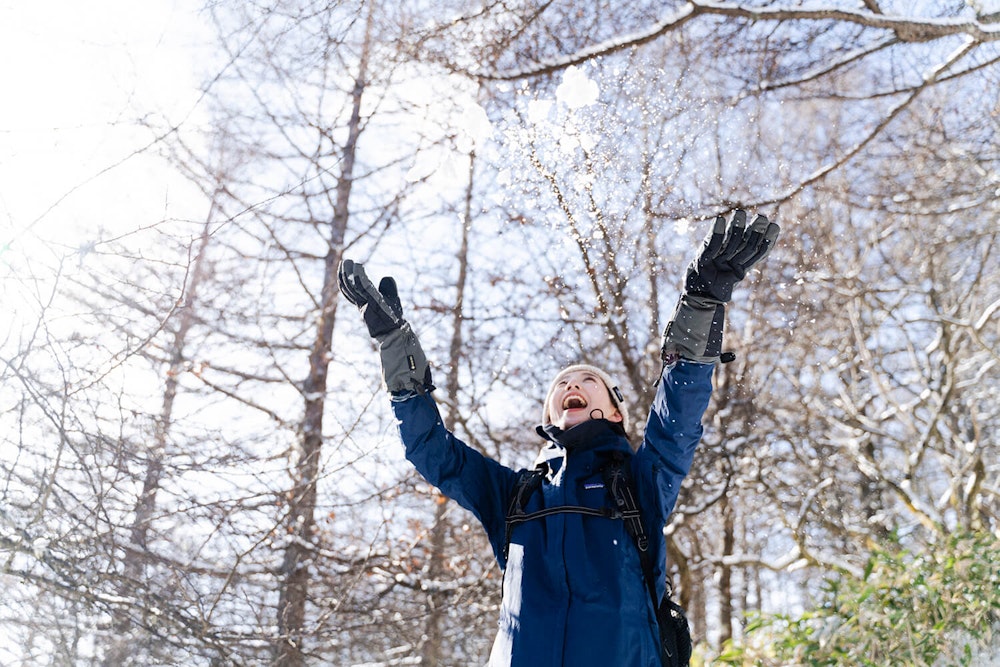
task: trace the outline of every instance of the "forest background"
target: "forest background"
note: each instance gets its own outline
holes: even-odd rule
[[[372,346],[354,307],[341,302],[334,273],[342,257],[365,262],[373,276],[393,275],[432,364],[445,423],[469,444],[513,467],[529,466],[540,443],[533,432],[549,377],[565,363],[587,359],[616,375],[634,414],[642,415],[659,368],[658,345],[690,260],[714,217],[738,207],[766,214],[784,227],[778,247],[733,296],[725,346],[737,360],[717,368],[704,441],[666,533],[674,589],[691,615],[699,664],[1000,664],[1000,441],[1000,139],[1000,4],[968,1],[818,0],[808,2],[552,0],[214,1],[191,7],[187,22],[162,24],[157,45],[191,29],[195,96],[174,96],[169,72],[139,80],[114,117],[87,122],[128,129],[138,146],[93,169],[76,155],[49,162],[50,173],[85,164],[72,186],[48,190],[32,214],[5,207],[0,255],[0,548],[0,663],[7,665],[477,665],[486,661],[496,622],[501,576],[475,519],[423,482],[403,459]],[[26,75],[14,91],[39,96],[38,125],[45,128],[43,82]],[[58,63],[80,73],[79,103],[102,68]],[[12,197],[20,155],[7,151],[3,189]]]

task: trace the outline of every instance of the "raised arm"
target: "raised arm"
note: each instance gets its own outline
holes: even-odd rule
[[[698,254],[687,269],[684,289],[672,319],[665,329],[662,348],[663,369],[648,420],[643,443],[637,455],[638,462],[643,468],[638,474],[652,475],[657,497],[645,499],[654,503],[664,523],[675,505],[681,482],[690,470],[696,446],[702,435],[701,419],[710,399],[712,370],[720,360],[726,305],[731,298],[734,287],[752,267],[768,254],[780,231],[778,226],[760,214],[748,228],[745,211],[737,210],[729,221],[719,215]]]
[[[445,428],[430,392],[434,389],[429,365],[416,335],[404,317],[396,283],[391,277],[382,278],[377,289],[367,276],[363,265],[344,259],[339,270],[340,287],[345,297],[360,308],[369,333],[379,346],[384,384],[391,395],[392,405],[407,458],[427,481],[474,514],[484,526],[498,556],[503,543],[506,501],[516,481],[517,473],[485,456],[459,440]]]

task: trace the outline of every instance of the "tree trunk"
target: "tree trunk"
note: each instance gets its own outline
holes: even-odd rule
[[[213,201],[200,237],[198,251],[191,268],[190,279],[179,314],[177,325],[169,351],[170,355],[160,412],[155,425],[153,441],[145,452],[146,464],[142,490],[135,503],[129,535],[129,543],[125,550],[123,568],[123,593],[128,596],[147,589],[145,566],[148,537],[156,508],[156,500],[163,473],[163,461],[173,418],[173,409],[178,390],[179,378],[184,371],[186,338],[194,321],[193,311],[199,287],[206,274],[205,252],[211,238],[209,224],[213,217],[215,206]],[[120,613],[112,624],[114,636],[102,662],[107,667],[115,667],[128,664],[129,658],[137,656],[137,639],[131,632],[136,622],[126,613]]]
[[[456,288],[456,301],[452,313],[452,333],[449,352],[449,365],[444,388],[453,405],[445,420],[445,426],[451,431],[455,430],[458,386],[458,371],[462,357],[463,339],[464,296],[468,270],[469,233],[471,226],[471,207],[474,177],[475,154],[470,156],[468,181],[462,225],[461,243],[458,255],[459,273]],[[421,665],[443,665],[443,638],[442,619],[446,616],[447,593],[431,592],[425,634],[426,638],[421,649]],[[445,548],[449,524],[446,519],[449,502],[447,498],[442,496],[436,506],[434,523],[431,533],[431,551],[429,559],[428,575],[432,583],[438,582],[444,574]]]
[[[719,642],[720,646],[733,637],[733,603],[734,599],[732,587],[732,567],[723,563],[719,567],[719,602],[720,608],[719,621],[720,627]],[[721,500],[720,506],[723,516],[722,557],[734,554],[735,543],[733,509],[729,504],[728,497],[724,495]]]
[[[293,485],[287,496],[288,507],[285,529],[288,537],[279,573],[280,585],[277,615],[278,637],[275,649],[275,664],[284,667],[299,667],[304,664],[303,644],[305,632],[305,622],[315,535],[315,514],[320,457],[323,439],[323,423],[333,331],[339,292],[337,277],[349,215],[349,206],[358,139],[362,130],[361,107],[365,84],[371,21],[369,12],[368,25],[352,97],[352,112],[348,128],[348,136],[342,151],[342,170],[336,186],[334,212],[329,231],[329,246],[324,261],[324,277],[315,337],[309,357],[308,375],[303,383],[304,411],[293,474]]]

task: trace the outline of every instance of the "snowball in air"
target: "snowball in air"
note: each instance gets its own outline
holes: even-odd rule
[[[530,122],[534,124],[540,124],[546,120],[553,105],[552,100],[533,100],[529,102],[527,115]]]
[[[571,109],[575,109],[595,103],[598,99],[599,91],[597,83],[592,80],[581,70],[575,66],[570,66],[564,73],[562,82],[556,89],[556,99]]]

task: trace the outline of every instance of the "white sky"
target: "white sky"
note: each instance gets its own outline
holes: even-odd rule
[[[208,60],[202,47],[211,39],[207,18],[199,14],[201,0],[55,0],[51,2],[0,0],[0,89],[4,101],[0,106],[0,278],[11,271],[11,255],[59,258],[102,237],[141,228],[166,218],[203,216],[206,206],[195,191],[150,151],[132,156],[150,143],[152,132],[137,125],[135,120],[148,114],[160,128],[164,119],[196,127],[203,110],[198,104],[199,64]],[[569,68],[556,97],[570,109],[594,103],[597,86],[576,68]],[[438,158],[433,165],[418,165],[422,170],[441,168]],[[472,134],[487,133],[488,123],[480,112],[486,128],[478,127]]]
[[[55,0],[51,2],[0,0],[0,88],[4,102],[0,106],[0,253],[60,253],[96,237],[96,228],[136,228],[193,207],[193,190],[150,154],[125,158],[150,142],[151,132],[136,125],[135,119],[144,114],[195,123],[198,117],[195,62],[208,33],[197,19],[198,0]],[[0,254],[0,277],[11,268]]]

